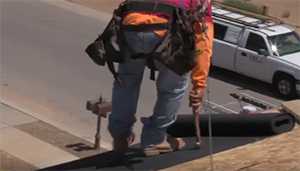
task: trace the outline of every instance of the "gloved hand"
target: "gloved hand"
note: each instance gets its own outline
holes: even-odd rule
[[[192,107],[194,113],[200,113],[202,104],[203,104],[203,97],[205,92],[205,88],[196,88],[198,89],[194,89],[190,91],[189,98],[189,106]]]

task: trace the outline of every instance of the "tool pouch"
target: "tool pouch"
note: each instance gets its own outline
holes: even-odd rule
[[[105,53],[104,46],[102,41],[97,40],[95,41],[89,45],[87,47],[85,51],[88,55],[92,61],[98,65],[104,66],[105,64]]]

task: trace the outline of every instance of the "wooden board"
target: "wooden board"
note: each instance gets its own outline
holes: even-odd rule
[[[275,171],[300,171],[300,128],[296,128],[291,132],[290,132],[270,138],[264,140],[259,142],[243,146],[223,152],[217,154],[213,156],[214,168],[215,171],[236,171],[240,170],[255,171],[264,171],[268,170]],[[163,170],[165,171],[174,171],[199,170],[204,171],[211,170],[209,157],[204,158],[192,161]]]

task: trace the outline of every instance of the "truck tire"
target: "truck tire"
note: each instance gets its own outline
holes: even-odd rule
[[[285,99],[292,99],[296,97],[296,89],[295,80],[292,76],[285,74],[281,74],[276,76],[273,82],[273,86],[275,90],[278,95]]]

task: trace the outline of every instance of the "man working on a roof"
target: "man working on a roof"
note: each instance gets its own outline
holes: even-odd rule
[[[153,113],[150,117],[141,119],[142,123],[144,124],[141,137],[141,145],[146,156],[172,151],[171,147],[166,141],[166,130],[176,119],[176,115],[184,96],[186,90],[188,86],[188,74],[180,75],[176,74],[159,61],[154,60],[154,64],[159,72],[156,82],[157,90],[157,99],[154,108]],[[135,115],[137,107],[138,100],[141,82],[143,77],[144,69],[147,61],[142,57],[140,58],[130,59],[125,62],[120,64],[118,70],[118,75],[124,84],[119,84],[115,81],[113,86],[112,103],[112,112],[109,118],[109,124],[108,128],[113,138],[113,145],[114,151],[124,153],[127,151],[129,145],[134,141],[133,126],[136,121]],[[195,65],[191,72],[192,88],[190,95],[190,104],[195,112],[199,112],[204,94],[209,70],[212,52],[213,28],[210,0],[152,0],[185,9],[195,9],[200,4],[207,3],[207,9],[205,12],[204,22],[195,22],[194,26],[195,34],[195,47],[201,51],[196,57]],[[162,30],[153,30],[155,31],[137,32],[125,32],[124,38],[131,46],[129,52],[134,51],[141,54],[152,51],[162,39],[166,31]],[[135,12],[133,11],[125,15],[122,21],[123,25],[135,25],[164,23],[168,22],[168,16],[158,13]],[[203,31],[204,23],[206,31]]]

